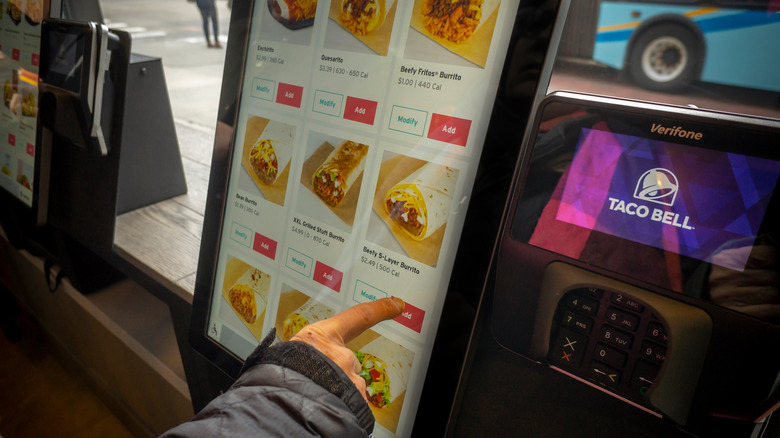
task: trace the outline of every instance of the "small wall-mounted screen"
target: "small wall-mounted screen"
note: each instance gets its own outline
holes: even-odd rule
[[[42,74],[42,79],[48,84],[59,87],[68,91],[78,94],[81,87],[84,44],[84,33],[77,33],[54,31],[48,32],[48,40],[44,43],[48,45],[48,51],[51,55],[51,59],[47,60],[46,66],[49,67]]]

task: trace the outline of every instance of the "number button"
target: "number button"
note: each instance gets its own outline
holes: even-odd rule
[[[595,300],[583,297],[575,294],[571,294],[567,296],[566,306],[571,309],[585,314],[589,316],[594,316],[597,314],[599,306],[599,302]]]
[[[602,326],[598,339],[612,346],[622,349],[627,350],[631,348],[633,337],[630,335],[607,326]]]
[[[648,324],[647,334],[646,335],[656,341],[666,344],[668,340],[668,336],[666,331],[663,325],[658,322],[654,321]]]
[[[635,312],[640,313],[644,310],[644,306],[640,303],[632,298],[621,294],[613,293],[610,299],[612,303],[616,304],[629,309]]]
[[[592,330],[593,324],[593,320],[577,314],[568,310],[563,312],[561,323],[566,327],[575,331],[585,334],[589,334]]]
[[[643,342],[641,350],[641,355],[645,358],[654,362],[658,363],[662,363],[665,359],[666,349],[649,342]]]
[[[632,331],[635,331],[639,321],[638,317],[629,313],[625,312],[611,306],[607,311],[606,318],[613,324]]]
[[[596,345],[593,358],[615,368],[621,368],[626,364],[627,354],[624,353],[600,343]]]

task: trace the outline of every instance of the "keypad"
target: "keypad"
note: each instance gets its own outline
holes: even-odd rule
[[[647,405],[644,397],[655,379],[665,359],[668,345],[668,333],[662,320],[652,309],[629,294],[596,287],[581,287],[567,292],[559,302],[552,331],[550,352],[548,358],[551,363],[571,373],[640,404]]]

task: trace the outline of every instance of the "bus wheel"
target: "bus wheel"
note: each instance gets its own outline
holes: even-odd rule
[[[645,88],[658,91],[676,91],[687,85],[696,78],[703,53],[697,38],[688,30],[680,25],[670,24],[663,24],[651,27],[641,34],[633,45],[628,60],[628,68],[631,78],[639,85]]]

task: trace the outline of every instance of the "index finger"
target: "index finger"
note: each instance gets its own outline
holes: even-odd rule
[[[376,324],[383,321],[397,317],[404,311],[405,303],[399,298],[395,297],[391,297],[369,302],[358,304],[332,317],[317,323],[332,336],[343,344],[345,344]]]

